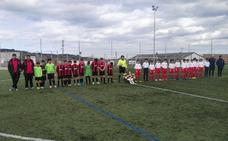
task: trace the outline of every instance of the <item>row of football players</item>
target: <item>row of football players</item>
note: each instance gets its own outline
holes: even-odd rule
[[[149,63],[148,59],[145,59],[145,60],[142,65],[141,65],[140,61],[137,61],[134,68],[135,70],[136,81],[137,80],[139,80],[141,76],[141,71],[143,68],[143,79],[146,81],[150,80],[149,79],[153,81],[153,80],[157,81],[168,80],[168,73],[169,75],[169,79],[177,79],[177,80],[181,78],[185,80],[188,79],[203,78],[204,76],[204,74],[208,73],[208,69],[210,64],[208,60],[204,61],[202,60],[204,59],[197,59],[195,58],[190,60],[188,59],[179,60],[179,59],[175,61],[176,60],[171,59],[169,63],[167,59],[162,60],[164,61],[158,60],[155,61],[155,63],[152,59]]]
[[[72,84],[77,85],[82,85],[85,78],[86,84],[95,84],[106,83],[106,72],[107,74],[108,83],[113,83],[113,64],[112,62],[108,63],[105,62],[103,58],[99,59],[101,60],[95,59],[91,62],[89,61],[85,64],[84,60],[82,59],[81,59],[78,64],[77,61],[65,61],[58,64],[57,63],[56,70],[56,71],[58,79],[58,85],[59,87],[61,82],[61,86],[71,86]]]

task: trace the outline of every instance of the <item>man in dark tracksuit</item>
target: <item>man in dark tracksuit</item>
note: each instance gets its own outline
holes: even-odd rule
[[[30,82],[30,88],[33,89],[33,83],[34,69],[34,63],[32,59],[31,60],[30,55],[27,55],[27,58],[24,60],[23,65],[24,74],[25,80],[25,89],[28,89],[29,85]]]
[[[219,58],[216,63],[218,70],[218,77],[222,77],[222,73],[225,63],[223,58],[221,57],[223,56],[219,56]]]
[[[214,77],[215,65],[216,65],[215,62],[216,64],[216,59],[213,57],[212,56],[209,60],[210,64],[209,69],[209,78],[210,76]]]
[[[21,63],[19,59],[17,58],[16,54],[13,54],[12,57],[8,63],[8,70],[12,79],[13,83],[12,88],[8,90],[10,91],[17,90],[15,91],[19,90],[17,88],[17,84],[19,80],[20,76],[21,68]]]

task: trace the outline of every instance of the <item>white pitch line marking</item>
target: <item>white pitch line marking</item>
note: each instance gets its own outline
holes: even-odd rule
[[[55,140],[51,140],[38,138],[26,137],[15,135],[3,133],[0,132],[0,136],[7,138],[12,138],[21,140],[32,141],[53,141]]]
[[[151,86],[146,85],[136,84],[137,86],[141,86],[142,87],[154,89],[168,92],[172,92],[177,94],[184,95],[188,96],[195,97],[203,99],[205,99],[218,102],[224,103],[228,103],[228,101],[220,99],[214,98],[203,96],[192,94],[184,92],[182,92],[174,90],[163,88]]]

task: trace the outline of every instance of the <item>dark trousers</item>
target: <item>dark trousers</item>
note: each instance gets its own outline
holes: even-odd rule
[[[218,77],[222,77],[222,74],[223,68],[218,67]]]
[[[28,88],[29,83],[31,88],[32,86],[33,88],[33,74],[25,74],[27,73],[24,74],[25,78],[25,87]]]
[[[42,78],[41,87],[45,87],[46,75],[42,76]]]
[[[12,81],[13,83],[12,88],[17,89],[17,85],[20,77],[20,74],[19,73],[15,73],[11,75]]]
[[[86,76],[85,80],[86,78],[86,84],[91,84],[91,80],[90,76]]]
[[[149,79],[148,80],[149,69],[148,68],[144,68],[143,72],[145,73],[143,75],[144,81],[148,81]]]
[[[205,71],[204,76],[207,77],[208,77],[209,73],[209,67],[205,67]]]
[[[210,67],[209,70],[209,76],[212,76],[213,78],[215,69],[214,67]]]

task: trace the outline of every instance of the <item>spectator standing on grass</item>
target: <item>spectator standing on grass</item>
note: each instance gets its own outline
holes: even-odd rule
[[[29,54],[28,56],[27,54],[26,58],[23,63],[23,67],[22,65],[24,71],[25,83],[25,88],[26,90],[29,89],[29,84],[30,86],[30,88],[33,89],[33,84],[34,68],[34,63]]]
[[[225,63],[224,60],[220,54],[219,58],[216,63],[218,70],[218,77],[222,77],[222,72],[224,68]]]
[[[209,69],[209,76],[215,77],[214,76],[215,67],[216,63],[216,59],[213,57],[212,56],[209,60],[210,64]]]
[[[126,73],[126,70],[128,66],[127,63],[127,61],[123,55],[121,55],[121,57],[118,61],[117,65],[119,68],[119,81],[120,83],[121,76]]]
[[[12,88],[9,89],[9,91],[13,91],[13,90],[17,91],[18,90],[17,85],[20,77],[21,67],[21,63],[19,59],[18,59],[16,54],[13,54],[11,59],[9,60],[8,65],[8,70],[9,72],[13,83]]]
[[[143,66],[143,77],[144,81],[148,81],[149,79],[148,74],[149,76],[149,64],[148,59],[145,59],[145,60],[142,66]]]
[[[206,77],[206,79],[209,75],[209,71],[210,63],[208,58],[207,57],[204,63],[204,77]]]

